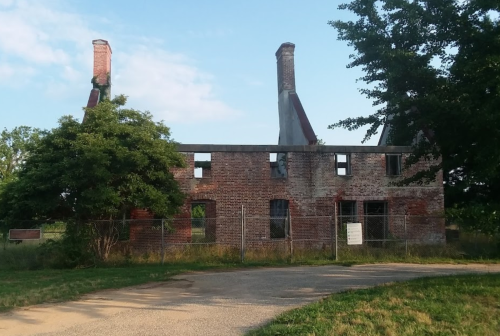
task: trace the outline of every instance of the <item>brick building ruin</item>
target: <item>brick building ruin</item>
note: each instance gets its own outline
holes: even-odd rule
[[[382,240],[403,234],[401,222],[404,215],[430,217],[443,213],[444,205],[443,184],[441,174],[433,183],[425,185],[396,186],[392,183],[428,167],[434,162],[421,161],[406,172],[401,169],[411,151],[411,147],[391,146],[363,146],[327,146],[317,145],[317,139],[298,96],[295,88],[294,43],[283,43],[276,53],[278,81],[279,145],[240,145],[180,144],[177,150],[185,154],[187,167],[173,170],[173,174],[187,196],[186,202],[177,218],[171,222],[175,230],[164,238],[166,243],[191,243],[193,238],[193,221],[191,212],[195,205],[202,204],[205,210],[204,234],[211,236],[212,242],[238,246],[242,238],[240,219],[242,206],[248,219],[246,223],[246,239],[258,245],[271,244],[276,241],[286,239],[290,233],[276,230],[272,219],[290,216],[293,220],[293,238],[314,241],[329,240],[332,234],[332,217],[335,213],[346,221],[363,223],[365,239]],[[445,234],[444,219],[436,217],[424,224],[408,221],[406,234],[413,239],[425,242],[444,242]],[[105,40],[95,40],[95,63],[109,66],[94,66],[94,77],[106,84],[109,76],[103,76],[102,71],[110,72],[110,60],[111,50]],[[155,239],[147,225],[131,223],[130,238],[132,245],[141,249],[152,246],[151,239]],[[132,212],[131,219],[152,219],[153,215],[144,210],[137,209]],[[88,106],[99,101],[98,90],[92,89]],[[197,153],[210,154],[210,160],[194,160]],[[195,170],[200,170],[202,174],[195,174]],[[103,45],[108,47],[103,53]]]

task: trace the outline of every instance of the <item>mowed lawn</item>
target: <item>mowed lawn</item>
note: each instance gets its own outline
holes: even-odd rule
[[[375,335],[394,336],[417,335],[456,335],[487,336],[500,335],[500,274],[488,274],[484,275],[468,275],[418,279],[406,282],[335,294],[319,302],[283,314],[267,325],[248,334],[249,336],[302,335],[316,336],[321,335],[362,335],[366,336]]]

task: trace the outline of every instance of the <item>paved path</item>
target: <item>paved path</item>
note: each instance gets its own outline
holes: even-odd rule
[[[353,288],[362,288],[379,284],[425,276],[477,272],[500,272],[500,265],[429,265],[383,264],[347,267],[333,266],[252,269],[226,272],[196,273],[185,274],[174,277],[173,281],[149,284],[117,290],[102,291],[87,295],[78,301],[56,304],[49,304],[33,306],[0,315],[0,336],[18,335],[208,335],[239,335],[268,321],[274,316],[284,311],[316,300],[331,293]]]

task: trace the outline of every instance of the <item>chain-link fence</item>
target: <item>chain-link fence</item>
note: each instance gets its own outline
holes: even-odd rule
[[[108,256],[128,257],[139,255],[153,261],[199,261],[219,259],[235,261],[254,260],[299,259],[325,258],[348,259],[355,255],[364,254],[379,256],[394,254],[406,255],[431,251],[444,250],[451,246],[464,255],[472,254],[459,238],[446,237],[445,218],[436,216],[383,215],[345,216],[293,216],[288,212],[283,216],[261,216],[249,215],[242,209],[241,213],[234,217],[153,219],[132,219],[108,221],[87,221],[76,224],[62,221],[34,221],[12,222],[0,221],[4,248],[20,244],[39,244],[51,239],[60,239],[68,228],[75,225],[92,236],[93,250]],[[483,236],[476,234],[468,234],[470,246],[475,246],[477,251],[486,251],[485,246],[489,246],[488,253],[499,248],[498,239],[490,236],[486,242]],[[10,236],[6,228],[25,229],[40,229],[40,239],[26,240]]]
[[[401,254],[408,255],[415,246],[421,246],[421,245],[442,247],[446,244],[445,227],[445,217],[423,216],[395,215],[381,215],[365,215],[360,217],[348,216],[337,216],[337,255],[345,255],[349,256],[357,253],[379,255],[384,253]],[[354,235],[360,239],[353,239]]]
[[[188,218],[125,220],[121,225],[128,236],[118,240],[114,250],[126,255],[133,254],[145,254],[149,259],[163,262],[183,260],[188,261],[198,261],[218,259],[231,260],[238,260],[241,247],[241,238],[242,232],[241,227],[242,217],[193,218]]]

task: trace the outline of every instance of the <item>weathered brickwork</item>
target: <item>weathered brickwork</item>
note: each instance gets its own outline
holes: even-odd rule
[[[294,55],[295,45],[292,43],[283,43],[275,54],[277,59],[277,69],[278,89],[278,93],[280,93],[284,90],[295,90],[295,80],[294,59]]]
[[[444,207],[442,177],[430,185],[398,187],[391,184],[401,178],[386,176],[386,159],[384,153],[350,153],[352,172],[350,176],[337,176],[335,172],[335,153],[321,153],[293,152],[287,154],[286,163],[288,178],[272,178],[268,152],[213,152],[211,156],[211,166],[204,178],[194,178],[194,153],[185,153],[187,168],[173,170],[173,174],[188,197],[180,215],[174,226],[175,233],[166,235],[166,243],[191,243],[191,204],[203,202],[206,206],[206,218],[217,218],[209,222],[206,231],[218,243],[239,246],[241,239],[241,206],[245,208],[246,226],[245,240],[260,247],[277,240],[271,238],[269,218],[271,200],[282,199],[289,201],[289,209],[293,223],[293,236],[295,240],[327,241],[331,236],[332,222],[326,217],[334,214],[334,201],[356,201],[357,221],[364,223],[364,203],[371,201],[387,201],[388,213],[388,232],[394,236],[402,235],[404,215],[408,214],[407,230],[409,238],[430,242],[443,242],[445,232],[444,220],[436,216],[442,214]],[[131,240],[138,246],[147,247],[151,240],[158,239],[159,235],[143,225],[131,229]],[[135,218],[152,218],[149,213],[135,214]],[[421,162],[412,169],[422,169],[431,163]]]
[[[430,216],[440,214],[444,208],[441,178],[431,185],[399,187],[390,184],[399,178],[386,176],[386,163],[385,154],[375,153],[351,153],[352,176],[335,176],[335,155],[331,153],[288,153],[287,160],[288,178],[271,178],[269,156],[267,152],[246,153],[230,152],[212,153],[211,174],[209,178],[194,179],[194,163],[193,154],[185,154],[190,167],[176,171],[176,178],[189,196],[187,203],[208,200],[215,202],[215,213],[210,214],[217,217],[216,236],[217,242],[230,243],[239,243],[241,229],[237,220],[243,204],[246,216],[253,219],[247,221],[247,240],[270,240],[270,230],[268,218],[270,213],[270,201],[274,199],[285,199],[289,201],[289,207],[293,222],[293,234],[296,239],[320,239],[330,236],[330,223],[319,223],[311,216],[331,216],[334,212],[334,202],[345,200],[356,201],[358,218],[362,223],[364,212],[363,204],[367,201],[386,201],[388,205],[388,215],[392,216],[405,214]],[[409,228],[409,232],[414,238],[418,235],[440,237],[444,234],[444,222],[436,232],[422,232]],[[415,169],[424,168],[427,163],[422,161]],[[190,207],[186,206],[185,211],[189,211]]]
[[[112,51],[110,46],[108,42],[104,40],[98,39],[93,41],[94,49],[94,57],[93,74],[96,78],[98,83],[101,85],[109,85],[108,78],[111,73],[111,59]]]

